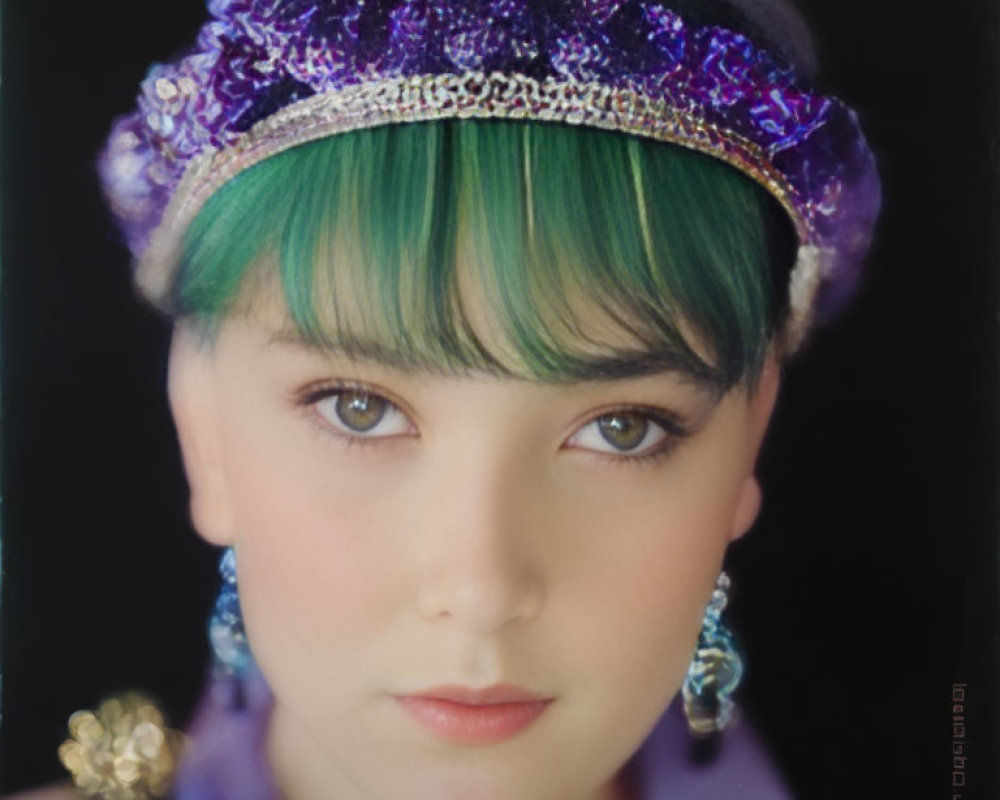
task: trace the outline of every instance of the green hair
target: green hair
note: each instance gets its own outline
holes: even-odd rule
[[[605,131],[526,122],[462,120],[380,127],[334,136],[294,148],[241,173],[212,196],[187,232],[171,302],[177,314],[212,327],[227,314],[236,312],[262,281],[280,284],[296,334],[314,343],[432,371],[476,371],[548,381],[574,380],[675,369],[726,390],[742,379],[756,380],[767,349],[785,314],[794,235],[786,215],[765,189],[721,161],[681,148]]]

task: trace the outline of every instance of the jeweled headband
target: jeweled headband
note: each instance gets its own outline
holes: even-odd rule
[[[210,195],[241,171],[288,148],[340,132],[396,123],[459,118],[536,120],[609,129],[681,145],[724,160],[766,187],[790,214],[800,240],[799,255],[791,277],[787,343],[794,348],[816,313],[828,314],[851,292],[869,245],[881,198],[876,167],[854,113],[837,99],[816,94],[792,68],[739,33],[721,27],[692,25],[661,3],[620,0],[208,0],[212,19],[201,29],[194,51],[172,64],[154,66],[143,84],[136,112],[116,121],[100,164],[105,190],[136,260],[136,285],[156,305],[165,308],[183,233]]]

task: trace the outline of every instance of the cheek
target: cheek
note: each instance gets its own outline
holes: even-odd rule
[[[348,663],[350,653],[361,641],[390,625],[398,605],[402,579],[397,559],[392,558],[391,546],[396,512],[391,506],[374,502],[371,493],[375,489],[360,482],[356,473],[330,457],[331,449],[322,443],[301,447],[301,442],[257,429],[252,437],[236,425],[228,434],[244,443],[226,467],[233,504],[241,602],[254,655],[267,675],[279,684],[284,673],[295,669],[295,677],[305,678],[312,661],[318,670]]]
[[[706,603],[720,567],[727,538],[721,525],[687,525],[682,517],[676,516],[671,520],[627,531],[621,526],[612,535],[615,541],[602,547],[571,579],[576,584],[572,594],[586,610],[585,634],[598,644],[598,656],[608,664],[609,675],[624,671],[625,681],[637,677],[634,672],[653,672],[638,677],[675,680],[675,690],[691,655]]]
[[[679,687],[692,654],[705,609],[728,545],[743,476],[734,460],[698,456],[656,474],[639,475],[603,490],[596,486],[577,498],[566,526],[578,533],[574,545],[567,545],[559,557],[568,568],[561,580],[572,588],[568,602],[579,604],[580,621],[569,646],[591,651],[601,665],[596,672],[619,682],[624,698],[632,697],[639,703],[648,701],[629,689],[629,683],[659,687],[665,703]]]

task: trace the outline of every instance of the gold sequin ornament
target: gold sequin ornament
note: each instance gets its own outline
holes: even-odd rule
[[[149,699],[138,693],[127,693],[104,701],[96,712],[78,711],[71,716],[68,722],[70,737],[60,747],[58,753],[60,760],[73,777],[75,785],[84,795],[109,800],[148,800],[165,797],[170,790],[175,768],[185,744],[184,734],[165,727],[163,714]]]

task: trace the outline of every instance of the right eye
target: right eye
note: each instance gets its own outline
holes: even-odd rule
[[[352,438],[377,439],[412,434],[413,426],[405,414],[386,398],[362,388],[347,388],[325,391],[321,397],[312,401],[315,410],[336,432]]]

